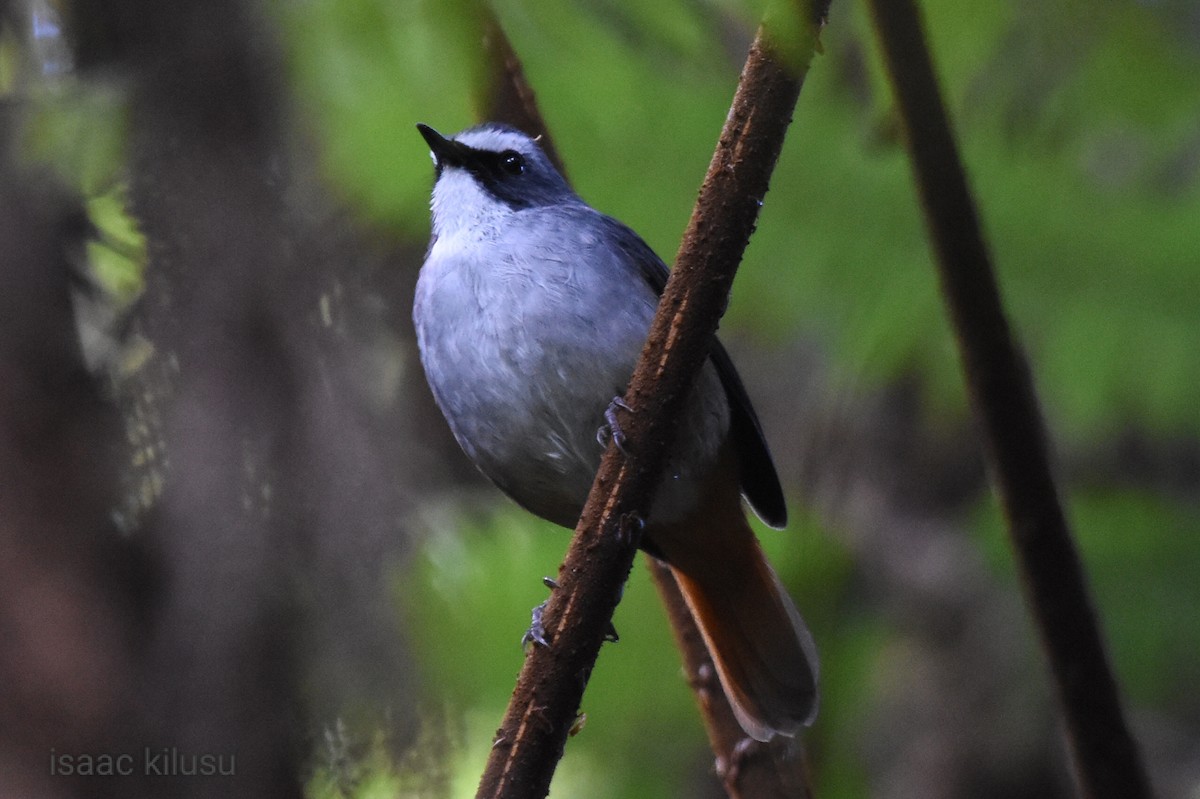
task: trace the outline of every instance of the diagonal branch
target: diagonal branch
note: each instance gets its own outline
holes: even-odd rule
[[[969,392],[984,436],[994,480],[1001,499],[1029,605],[1049,659],[1082,793],[1089,798],[1135,799],[1151,796],[1147,777],[1122,712],[1119,695],[1091,603],[1088,587],[1053,478],[1044,427],[1029,370],[1005,316],[987,249],[939,91],[914,0],[870,0],[874,21],[897,99],[921,199],[937,257],[943,295],[956,332]]]
[[[715,675],[715,667],[670,569],[648,557],[651,573],[665,606],[704,722],[710,745],[716,757],[717,771],[730,798],[812,797],[812,791],[800,741],[782,737],[760,744],[745,736]],[[774,128],[771,133],[782,141],[811,58],[819,48],[819,33],[828,11],[828,0],[811,4],[800,4],[807,13],[801,20],[801,40],[794,43],[788,63],[762,45],[764,40],[761,30],[743,71],[730,119],[761,102],[758,98],[771,96]],[[677,263],[685,258],[685,250],[681,250]],[[719,166],[715,157],[710,172]],[[730,131],[728,122],[722,141]],[[685,236],[685,245],[694,240]]]
[[[799,73],[773,54],[761,30],[755,41],[681,248],[625,399],[632,411],[623,422],[626,456],[613,447],[607,450],[559,576],[559,583],[543,613],[543,624],[550,646],[533,650],[526,660],[477,793],[478,798],[545,796],[636,551],[641,522],[651,504],[694,376],[706,358],[737,267],[753,229],[799,93]]]
[[[475,98],[479,119],[511,124],[531,135],[538,136],[541,147],[563,176],[567,177],[565,166],[550,136],[537,104],[535,94],[524,73],[523,67],[489,3],[480,1],[477,10],[484,48],[485,76],[481,91]]]

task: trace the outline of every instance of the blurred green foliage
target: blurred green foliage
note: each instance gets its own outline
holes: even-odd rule
[[[1191,387],[1200,383],[1200,359],[1187,356],[1200,303],[1194,289],[1200,241],[1196,109],[1200,104],[1195,47],[1172,36],[1166,16],[1122,3],[1082,9],[1065,4],[1019,7],[997,2],[975,4],[968,14],[953,2],[926,3],[929,30],[1014,320],[1030,350],[1055,430],[1080,439],[1131,423],[1168,435],[1198,431]],[[809,333],[830,344],[847,374],[877,381],[915,370],[924,376],[931,411],[962,410],[961,390],[904,156],[895,138],[889,99],[860,6],[835,4],[825,35],[826,56],[817,57],[726,323],[778,340]],[[751,14],[681,3],[643,4],[613,1],[593,4],[497,3],[579,191],[594,205],[632,224],[666,258],[674,252],[731,96]],[[370,215],[412,232],[423,229],[430,172],[415,120],[449,131],[471,124],[470,78],[478,72],[471,4],[354,1],[290,5],[284,14],[299,102],[319,134],[327,169],[339,187]]]
[[[406,0],[393,3],[365,0],[286,4],[275,10],[282,23],[300,118],[311,125],[323,151],[324,165],[337,188],[369,218],[387,222],[413,234],[428,226],[424,216],[431,165],[413,125],[422,121],[449,129],[470,124],[470,87],[477,76],[481,59],[476,18],[469,1]]]
[[[530,623],[530,610],[547,597],[540,576],[555,575],[567,542],[566,531],[543,522],[514,507],[506,507],[483,525],[441,525],[431,536],[418,569],[404,576],[401,605],[409,609],[417,650],[428,655],[429,677],[457,704],[470,709],[465,731],[470,763],[464,763],[470,789],[482,771],[488,744],[503,714],[523,657],[520,638]],[[697,765],[689,760],[705,741],[700,726],[678,724],[690,711],[691,699],[673,646],[663,646],[672,636],[646,571],[637,567],[613,622],[622,636],[620,643],[606,645],[583,702],[588,721],[567,747],[572,754],[556,783],[564,795],[586,795],[600,797],[631,796],[630,780],[640,780],[647,795],[670,795],[673,787]],[[603,766],[616,761],[624,764],[619,770]]]
[[[1150,437],[1195,440],[1200,434],[1197,410],[1200,249],[1200,45],[1173,30],[1171,11],[1126,3],[962,4],[926,1],[927,26],[1013,322],[1029,352],[1052,431],[1067,450],[1135,430]],[[836,2],[789,137],[724,325],[770,346],[802,337],[823,343],[841,380],[858,389],[916,374],[929,419],[962,419],[968,412],[911,181],[864,9]],[[496,3],[576,187],[593,205],[630,223],[669,261],[686,223],[760,10],[742,4],[529,1]],[[415,121],[452,131],[470,124],[477,25],[466,4],[360,1],[295,3],[284,14],[299,103],[317,130],[329,176],[365,214],[408,233],[424,230],[430,169]],[[538,578],[556,570],[567,536],[507,506],[484,523],[438,525],[415,572],[404,575],[403,600],[431,678],[465,715],[455,795],[470,795],[520,663],[519,638],[531,608],[545,597]],[[584,701],[589,723],[570,743],[554,787],[558,796],[653,797],[685,794],[704,744],[657,599],[642,570],[637,568],[615,620],[623,641],[605,647]],[[1137,701],[1163,705],[1196,678],[1188,653],[1199,651],[1200,622],[1180,631],[1145,619],[1200,604],[1196,512],[1165,498],[1096,491],[1075,499],[1078,528],[1121,670]],[[887,634],[885,623],[858,610],[851,589],[852,558],[830,536],[804,522],[763,539],[812,623],[824,655],[824,708],[808,743],[819,755],[819,796],[864,797],[868,784],[855,745],[858,724],[872,702],[872,674]],[[1012,574],[994,513],[979,514],[980,539],[1002,574]]]
[[[434,695],[447,695],[456,706],[470,709],[457,751],[455,775],[463,782],[458,796],[471,795],[488,753],[486,745],[501,719],[522,661],[521,637],[529,623],[531,609],[547,597],[540,577],[555,574],[567,543],[567,532],[508,504],[492,516],[477,523],[442,519],[430,536],[415,569],[405,571],[399,581],[400,606],[406,609],[417,652],[423,652]],[[709,759],[697,757],[707,746],[666,620],[648,571],[636,564],[613,622],[622,640],[605,646],[587,689],[582,710],[588,716],[580,732],[568,742],[568,755],[555,779],[555,792],[565,796],[613,797],[670,797],[712,767]],[[833,539],[820,535],[813,520],[796,519],[786,535],[760,527],[762,541],[782,578],[798,588],[795,595],[824,646],[826,730],[853,729],[855,715],[861,712],[859,697],[881,636],[874,621],[857,618],[843,594],[853,562]],[[856,765],[849,759],[830,762],[825,772],[832,781],[854,784]],[[835,629],[854,631],[849,635],[833,635]]]
[[[1200,696],[1194,688],[1200,681],[1200,665],[1195,656],[1200,650],[1200,627],[1190,611],[1200,603],[1197,568],[1200,563],[1200,516],[1164,498],[1137,491],[1100,491],[1095,489],[1077,492],[1071,500],[1078,546],[1088,555],[1089,574],[1119,680],[1133,703],[1171,709],[1188,718],[1200,714]],[[1012,560],[996,507],[984,508],[977,526],[981,543],[995,569],[1014,578]]]
[[[1100,445],[1130,431],[1155,441],[1200,439],[1200,356],[1200,38],[1184,24],[1188,3],[928,1],[921,5],[1013,323],[1026,345],[1051,428],[1063,452]],[[942,312],[918,206],[863,7],[835,1],[787,143],[723,325],[769,347],[800,339],[819,342],[840,381],[859,391],[915,374],[931,425],[967,416],[955,352]],[[761,7],[739,2],[503,0],[495,3],[578,191],[595,206],[629,223],[670,261],[708,162]],[[309,0],[270,6],[280,25],[297,123],[315,144],[331,191],[365,218],[414,240],[426,236],[432,169],[416,121],[449,133],[473,123],[472,89],[480,74],[478,17],[470,0]],[[408,617],[428,682],[452,721],[451,796],[470,796],[521,661],[520,636],[567,544],[566,534],[506,505],[487,519],[436,524],[413,569],[398,576],[398,605]],[[1073,515],[1122,677],[1137,702],[1165,708],[1194,693],[1200,638],[1200,530],[1195,497],[1093,487],[1072,495]],[[604,648],[583,705],[589,720],[569,745],[554,786],[558,796],[653,797],[685,795],[695,774],[709,768],[702,735],[657,598],[643,569],[636,568],[615,621],[623,640]],[[820,797],[866,796],[868,792],[854,737],[872,702],[872,676],[889,629],[854,597],[852,555],[798,509],[788,533],[763,532],[764,544],[813,626],[823,656],[823,714],[808,739],[817,757]],[[119,209],[119,153],[125,126],[122,108],[102,91],[42,105],[25,130],[32,154],[55,163],[92,202],[92,218],[137,253],[144,245]],[[380,748],[362,766],[356,797],[419,795]],[[971,524],[998,574],[1013,577],[996,510],[984,503]],[[102,266],[105,281],[127,296],[138,284],[137,257]],[[11,89],[17,69],[11,43],[0,43],[0,86]],[[342,796],[341,783],[324,773],[310,786],[313,797]]]

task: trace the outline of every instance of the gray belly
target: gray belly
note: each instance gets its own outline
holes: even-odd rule
[[[575,526],[604,450],[596,437],[609,402],[624,392],[648,330],[656,299],[648,289],[640,302],[604,303],[604,295],[577,285],[570,292],[530,283],[480,301],[462,302],[468,288],[460,273],[422,274],[417,293],[416,323],[422,362],[432,391],[458,442],[479,469],[522,507],[566,528]],[[694,502],[696,476],[712,462],[728,428],[728,406],[714,368],[706,364],[688,406],[679,443],[652,514],[660,519],[682,513]]]

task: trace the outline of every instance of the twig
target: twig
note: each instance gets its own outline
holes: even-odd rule
[[[611,446],[606,452],[542,620],[550,646],[535,648],[526,660],[477,792],[478,799],[545,796],[592,668],[635,555],[640,524],[652,502],[693,377],[704,361],[741,257],[752,231],[801,86],[796,74],[768,55],[761,31],[754,45],[648,338],[624,401],[634,410],[623,421],[626,456]]]
[[[766,744],[758,744],[747,738],[731,709],[718,680],[710,655],[670,570],[654,559],[648,559],[650,570],[664,604],[683,658],[685,670],[694,692],[717,763],[717,771],[730,798],[811,797],[812,791],[801,744],[798,740],[779,737]],[[739,99],[744,99],[742,86],[757,86],[760,93],[778,97],[775,120],[782,123],[776,132],[781,142],[811,58],[819,46],[817,38],[829,7],[827,0],[804,9],[808,12],[801,42],[792,42],[792,67],[761,50],[762,32],[756,41],[743,73],[730,119],[739,113]],[[790,95],[792,104],[784,109]]]
[[[1091,603],[1086,581],[1052,475],[1045,433],[1029,369],[1009,329],[974,206],[949,125],[913,0],[870,0],[874,21],[896,97],[927,222],[936,252],[943,294],[956,332],[969,392],[983,433],[993,475],[1005,513],[1026,596],[1052,670],[1081,789],[1092,799],[1139,799],[1152,795],[1136,745],[1125,722],[1118,692]]]
[[[479,119],[511,124],[534,136],[538,136],[541,147],[563,176],[567,177],[565,166],[550,136],[537,104],[534,91],[525,76],[523,67],[489,3],[481,0],[478,4],[477,13],[480,19],[484,49],[485,78],[482,92],[475,98]]]

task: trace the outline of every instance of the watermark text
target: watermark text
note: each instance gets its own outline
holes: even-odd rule
[[[236,774],[236,758],[233,752],[187,752],[174,747],[144,747],[141,751],[100,753],[66,752],[51,748],[49,752],[49,775],[54,776],[161,776],[165,777],[198,776],[232,776]]]

